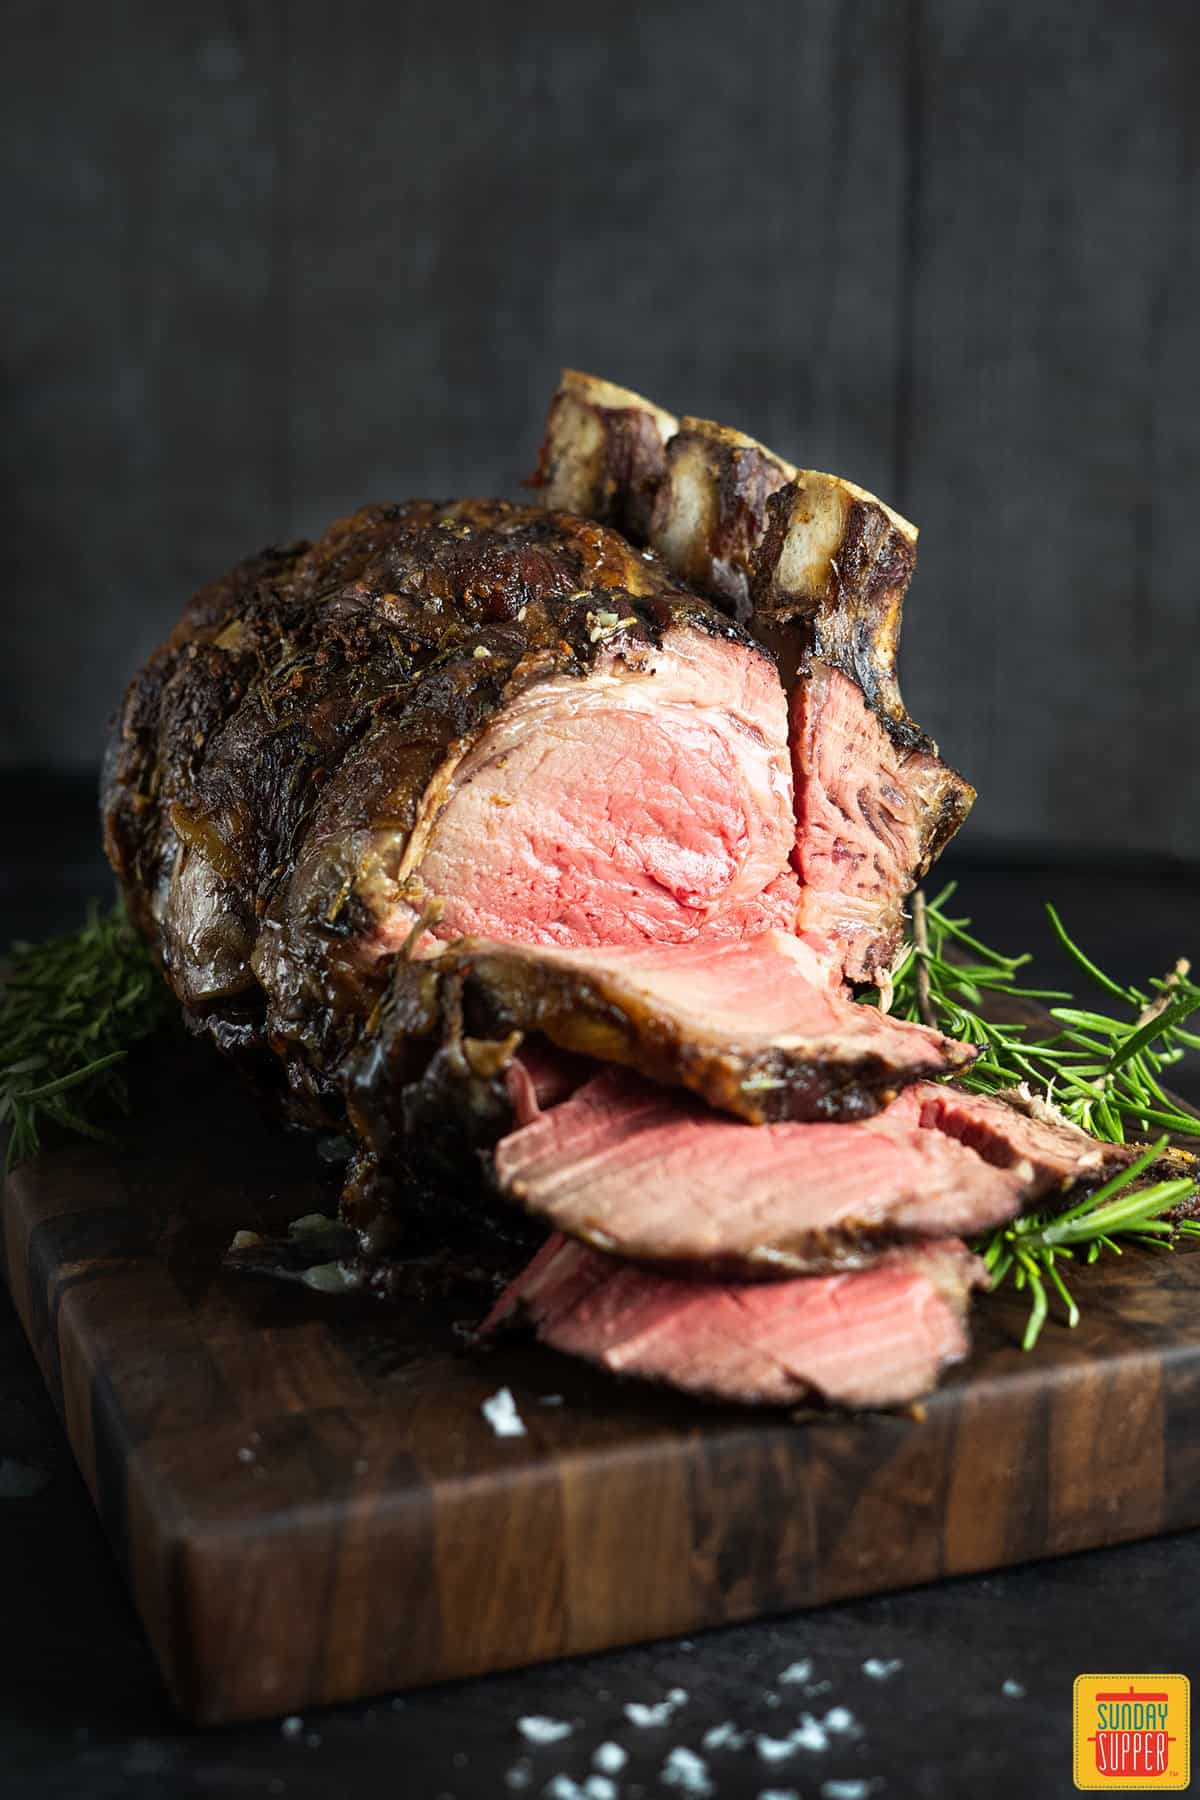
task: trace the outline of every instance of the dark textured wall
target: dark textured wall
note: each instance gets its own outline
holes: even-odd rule
[[[196,585],[252,547],[312,530],[365,497],[515,489],[532,462],[545,400],[563,361],[596,370],[682,410],[735,422],[799,462],[849,474],[913,515],[924,528],[903,656],[909,706],[982,790],[972,840],[1200,853],[1197,514],[1200,509],[1199,10],[1193,3],[1094,4],[1092,0],[809,0],[731,7],[716,0],[657,0],[584,8],[566,0],[208,5],[110,5],[9,4],[5,13],[4,479],[0,761],[90,763],[119,686]]]

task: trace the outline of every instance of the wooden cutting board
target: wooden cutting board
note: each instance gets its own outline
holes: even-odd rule
[[[975,1352],[928,1401],[924,1416],[774,1417],[709,1406],[613,1379],[532,1345],[474,1351],[453,1328],[479,1307],[330,1297],[223,1269],[220,1258],[236,1228],[274,1229],[331,1201],[309,1146],[263,1123],[229,1073],[195,1051],[157,1058],[150,1104],[115,1145],[54,1150],[14,1173],[5,1190],[9,1276],[15,1300],[178,1704],[197,1721],[252,1717],[662,1636],[1200,1524],[1200,1253],[1129,1253],[1078,1273],[1082,1327],[1049,1326],[1035,1355],[1019,1351],[1024,1304],[1004,1293],[975,1303]],[[479,1408],[502,1384],[512,1388],[529,1433],[497,1438]]]

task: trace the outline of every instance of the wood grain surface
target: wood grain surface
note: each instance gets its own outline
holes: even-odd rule
[[[198,1721],[264,1716],[402,1686],[528,1663],[1200,1524],[1200,1254],[1127,1254],[1078,1275],[1084,1322],[1075,1333],[1051,1323],[1035,1356],[1020,1353],[1021,1302],[993,1295],[974,1307],[976,1353],[929,1399],[924,1416],[770,1416],[705,1405],[612,1378],[531,1345],[476,1351],[454,1327],[477,1319],[481,1301],[394,1304],[324,1295],[224,1270],[221,1255],[237,1227],[273,1228],[331,1201],[311,1149],[263,1123],[228,1073],[192,1052],[158,1060],[154,1101],[114,1146],[57,1149],[12,1174],[5,1194],[9,1277],[18,1308],[179,1706]],[[512,1387],[529,1434],[497,1439],[479,1407],[501,1384]]]

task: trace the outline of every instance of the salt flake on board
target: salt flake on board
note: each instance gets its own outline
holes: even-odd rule
[[[526,1427],[518,1412],[513,1394],[509,1388],[504,1387],[482,1402],[480,1409],[497,1437],[517,1437],[526,1435]]]

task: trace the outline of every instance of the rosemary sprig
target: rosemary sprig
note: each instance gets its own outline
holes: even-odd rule
[[[1162,1085],[1162,1074],[1200,1041],[1184,1024],[1200,1007],[1200,991],[1185,960],[1145,991],[1113,981],[1070,937],[1052,905],[1046,909],[1056,939],[1088,981],[1129,1016],[1082,1009],[1068,993],[1023,985],[1029,955],[1010,957],[987,947],[970,933],[970,919],[953,917],[946,910],[956,888],[952,883],[932,901],[918,897],[909,945],[893,977],[893,1010],[898,1016],[934,1024],[948,1036],[979,1046],[980,1056],[958,1082],[975,1091],[993,1093],[1022,1086],[1032,1098],[1102,1141],[1124,1144],[1127,1134],[1158,1139],[1112,1180],[1060,1214],[1027,1214],[976,1243],[997,1287],[1008,1277],[1032,1299],[1023,1347],[1032,1349],[1047,1318],[1051,1291],[1063,1302],[1070,1327],[1080,1316],[1061,1268],[1082,1252],[1091,1263],[1104,1251],[1121,1254],[1121,1242],[1171,1246],[1181,1235],[1200,1235],[1200,1223],[1162,1217],[1195,1191],[1196,1181],[1182,1177],[1139,1187],[1134,1184],[1165,1151],[1168,1133],[1200,1139],[1200,1116],[1179,1107]],[[1005,1001],[1041,1001],[1059,1030],[1003,1017]]]
[[[7,1166],[26,1159],[39,1148],[42,1128],[49,1122],[94,1139],[106,1135],[97,1119],[130,1106],[124,1062],[130,1048],[165,1022],[174,1012],[168,989],[119,905],[103,915],[93,902],[84,926],[77,932],[37,944],[16,943],[8,953],[0,1002],[0,1127],[8,1127]]]

